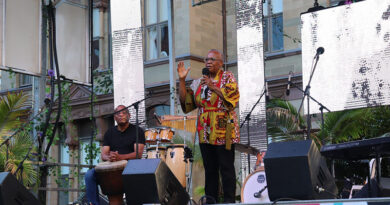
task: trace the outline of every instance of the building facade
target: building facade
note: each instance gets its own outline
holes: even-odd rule
[[[93,114],[95,121],[91,121],[91,88],[84,85],[74,84],[69,87],[70,122],[62,126],[58,133],[59,139],[52,147],[51,154],[53,162],[57,162],[59,170],[57,176],[52,175],[48,180],[47,199],[48,204],[66,204],[77,200],[82,192],[84,167],[70,166],[59,166],[64,164],[79,165],[88,163],[85,159],[86,154],[85,145],[89,143],[92,136],[91,127],[96,122],[96,134],[94,143],[101,144],[104,133],[108,127],[115,125],[111,114],[113,110],[112,63],[110,17],[110,0],[93,0],[91,52],[91,63],[85,66],[93,68],[94,83]],[[220,0],[193,6],[199,0],[172,0],[173,4],[174,26],[174,46],[176,62],[184,61],[186,67],[191,67],[188,83],[192,80],[201,77],[201,71],[204,66],[203,60],[209,49],[217,49],[224,53],[225,59],[224,69],[231,71],[237,75],[237,41],[235,17],[236,17],[235,0]],[[288,73],[293,72],[292,82],[302,87],[302,70],[300,24],[300,14],[313,7],[314,1],[300,0],[264,0],[263,5],[263,27],[265,66],[265,78],[268,83],[270,97],[287,99],[298,108],[303,95],[299,90],[292,87],[290,95],[286,95]],[[155,112],[158,116],[170,115],[169,55],[170,57],[168,34],[168,0],[141,0],[144,49],[144,71],[145,93],[151,93],[152,97],[146,101],[146,124],[151,127],[159,124],[154,117]],[[1,71],[1,94],[23,90],[32,96],[39,95],[44,98],[42,90],[42,78],[5,71]],[[325,7],[337,5],[339,1],[333,0],[318,0],[319,4]],[[177,99],[174,114],[182,115]],[[195,186],[202,185],[201,175],[197,174]],[[75,0],[65,0],[60,2],[71,5],[79,2]],[[32,98],[31,107],[43,105]],[[94,163],[98,162],[97,158]]]

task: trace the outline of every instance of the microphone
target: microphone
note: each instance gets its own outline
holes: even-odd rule
[[[293,74],[291,70],[289,73],[288,79],[288,83],[286,93],[287,96],[291,95],[290,94],[290,87],[292,74]]]
[[[260,198],[263,191],[264,192],[266,190],[267,186],[266,186],[259,191],[254,193],[254,197],[256,198]]]
[[[325,51],[326,50],[322,47],[318,47],[316,51],[316,54],[314,58],[318,58],[319,56],[320,55],[324,53]]]
[[[210,73],[209,68],[206,67],[202,69],[202,75],[210,76],[209,75]]]
[[[208,98],[207,97],[207,95],[209,88],[207,86],[202,86],[201,94],[201,98],[204,99]],[[209,76],[210,73],[209,68],[206,67],[202,69],[202,75]]]
[[[160,125],[162,124],[161,120],[159,119],[156,113],[154,113],[154,116],[157,120]]]

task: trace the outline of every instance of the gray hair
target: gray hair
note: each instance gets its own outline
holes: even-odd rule
[[[207,52],[209,53],[212,52],[218,54],[221,60],[224,61],[224,56],[222,52],[221,52],[217,49],[211,49]]]

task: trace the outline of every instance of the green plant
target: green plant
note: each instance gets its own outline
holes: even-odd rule
[[[348,141],[378,137],[386,133],[390,132],[390,106],[378,106],[380,107],[365,108],[335,112],[325,114],[324,126],[318,134],[319,137],[324,144],[331,143],[339,143]]]
[[[23,108],[27,105],[28,96],[23,94],[23,92],[18,93],[9,93],[5,96],[0,97],[0,132],[2,136],[7,137],[12,134],[12,138],[10,138],[7,144],[8,150],[5,146],[0,149],[0,171],[8,171],[14,174],[18,168],[19,165],[33,145],[33,140],[31,134],[31,123],[27,123],[27,126],[22,127],[15,131],[16,127],[20,127],[23,122],[20,118],[27,114],[27,110]],[[37,176],[32,162],[27,159],[23,164],[23,170],[19,170],[17,176],[18,179],[23,179],[23,183],[26,185],[31,185],[37,182]],[[0,137],[0,142],[3,142],[6,138]]]
[[[27,104],[27,102],[28,96],[23,94],[23,92],[19,92],[21,93],[17,93],[13,94],[9,93],[5,96],[1,96],[0,99],[0,134],[1,136],[5,136],[9,135],[11,130],[16,128],[22,124],[20,117],[25,116],[28,110],[24,109],[23,109]]]
[[[96,83],[94,83],[94,92],[96,92],[98,94],[108,94],[113,92],[113,72],[112,70],[108,70],[102,71],[95,70],[93,71],[94,77],[94,79]]]
[[[305,126],[303,118],[297,111],[293,105],[287,101],[280,99],[273,99],[266,105],[267,127],[267,134],[270,142],[284,141],[289,140],[297,140],[304,139],[302,135],[297,134],[293,133],[301,129]]]
[[[204,196],[205,194],[205,190],[204,186],[199,186],[194,189],[194,193],[195,195],[201,197],[199,196]]]

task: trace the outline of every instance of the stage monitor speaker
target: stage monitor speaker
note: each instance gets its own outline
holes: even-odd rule
[[[159,203],[163,205],[185,205],[189,201],[189,197],[187,193],[180,183],[165,163],[165,162],[160,159],[139,159],[135,160],[129,160],[127,165],[122,174],[125,194],[126,196],[126,201],[128,205],[137,205],[149,203]]]
[[[34,195],[27,190],[23,185],[19,183],[15,177],[15,176],[8,172],[1,172],[0,175],[0,205],[37,205],[41,204],[34,196]]]
[[[273,201],[283,198],[291,198],[300,200],[313,199],[325,199],[336,198],[337,190],[334,180],[328,169],[324,158],[320,154],[315,144],[312,140],[306,140],[304,141],[295,141],[271,143],[268,147],[264,160],[268,192],[269,198]]]

